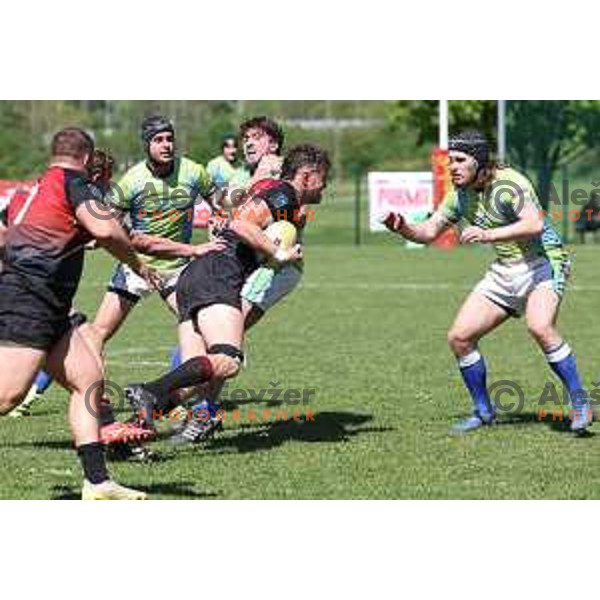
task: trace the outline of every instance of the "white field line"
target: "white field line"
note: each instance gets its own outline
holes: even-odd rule
[[[454,289],[457,290],[468,290],[473,289],[479,280],[475,280],[472,285],[457,284],[445,282],[387,282],[373,283],[351,282],[304,282],[299,285],[307,289],[358,290],[394,290],[417,291],[429,291]],[[600,292],[600,285],[567,285],[567,292]],[[105,288],[104,284],[87,283],[87,287],[94,288]]]
[[[167,368],[169,365],[169,361],[147,361],[143,360],[139,361],[135,360],[128,360],[126,365],[130,367],[132,366],[136,367],[140,366],[147,367],[160,367]],[[106,365],[119,366],[123,366],[122,361],[110,359],[106,361]]]

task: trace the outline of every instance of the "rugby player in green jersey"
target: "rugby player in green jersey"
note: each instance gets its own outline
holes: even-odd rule
[[[236,136],[232,134],[224,136],[222,144],[221,154],[208,162],[207,169],[209,175],[217,188],[226,188],[237,170],[236,161],[238,149]]]
[[[543,352],[549,365],[569,392],[571,400],[571,430],[582,433],[591,423],[591,411],[577,369],[575,358],[570,347],[555,327],[570,268],[569,256],[548,217],[544,217],[534,188],[528,179],[516,170],[491,161],[487,141],[479,132],[467,131],[452,137],[449,144],[450,172],[454,186],[432,217],[420,224],[409,225],[400,214],[389,213],[383,222],[389,229],[412,241],[426,244],[434,241],[441,232],[453,225],[461,227],[461,244],[493,244],[497,257],[484,277],[464,302],[448,334],[449,343],[473,402],[473,415],[453,428],[458,434],[495,423],[497,413],[487,391],[485,362],[478,348],[479,340],[510,318],[524,315],[528,330]]]
[[[203,245],[197,247],[190,245],[191,239],[195,205],[199,197],[209,199],[213,191],[213,184],[206,170],[200,165],[185,157],[177,155],[175,151],[175,131],[171,122],[161,115],[145,119],[142,125],[141,136],[146,152],[146,159],[133,167],[126,173],[116,186],[111,186],[108,202],[122,214],[134,232],[153,236],[152,255],[142,255],[143,262],[154,268],[162,278],[161,298],[176,312],[174,289],[179,275],[191,258],[205,253],[207,248]],[[142,280],[125,265],[117,264],[107,291],[92,325],[100,352],[104,345],[117,331],[135,305],[153,291]],[[155,256],[161,252],[157,238],[164,239],[164,256]]]

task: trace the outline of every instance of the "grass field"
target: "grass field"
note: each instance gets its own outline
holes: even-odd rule
[[[452,423],[469,412],[469,401],[446,344],[446,331],[463,297],[480,276],[492,256],[486,248],[461,249],[448,253],[432,250],[406,250],[388,236],[366,236],[363,247],[352,247],[352,206],[349,197],[339,193],[335,201],[322,207],[307,237],[305,285],[269,316],[248,338],[249,367],[230,388],[270,389],[275,381],[281,387],[317,390],[308,407],[314,412],[314,420],[276,420],[275,410],[286,408],[285,403],[238,402],[242,421],[226,420],[225,431],[204,447],[174,449],[164,440],[152,445],[161,459],[152,464],[111,463],[111,468],[117,480],[148,490],[155,498],[600,498],[600,425],[595,424],[589,436],[575,439],[561,423],[536,421],[537,399],[552,375],[520,321],[511,322],[481,345],[490,366],[490,380],[512,379],[522,384],[527,396],[526,410],[497,427],[457,439],[447,435]],[[54,386],[28,419],[0,421],[0,498],[76,498],[82,480],[66,422],[67,394]],[[155,376],[167,366],[169,349],[175,342],[174,320],[155,298],[140,306],[108,348],[110,379],[122,384]],[[575,350],[587,385],[600,376],[597,339],[600,328],[595,321],[600,285],[597,280],[598,248],[577,247],[574,276],[561,318],[561,328]],[[113,261],[99,252],[90,254],[77,305],[93,316]],[[271,419],[261,419],[265,408],[274,411]],[[258,422],[248,420],[251,408],[257,413]]]

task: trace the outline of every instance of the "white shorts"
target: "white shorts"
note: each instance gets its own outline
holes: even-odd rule
[[[154,291],[143,278],[138,275],[129,267],[122,263],[118,263],[115,269],[107,289],[133,302],[136,302],[148,296]],[[178,279],[182,272],[187,266],[187,264],[172,270],[165,270],[159,272],[163,282],[160,292],[161,297],[165,300],[174,292]]]
[[[241,293],[242,298],[253,304],[265,312],[281,300],[296,288],[302,277],[302,272],[298,267],[288,264],[276,269],[266,266],[261,267],[257,269],[247,278]]]
[[[492,264],[484,277],[477,285],[474,291],[478,292],[506,310],[511,316],[520,316],[524,313],[528,296],[534,290],[540,288],[547,288],[555,291],[560,298],[562,298],[570,272],[570,263],[567,253],[563,252],[552,258],[541,257],[520,261],[513,264],[507,264],[497,261]]]

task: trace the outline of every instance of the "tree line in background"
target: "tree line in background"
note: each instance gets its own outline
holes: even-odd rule
[[[146,115],[164,113],[175,121],[180,150],[200,162],[205,163],[219,152],[223,135],[237,131],[240,122],[249,117],[266,114],[283,122],[288,147],[295,143],[309,141],[322,145],[332,153],[336,178],[346,178],[370,170],[429,170],[430,154],[438,139],[438,101],[310,101],[0,101],[0,178],[28,178],[40,173],[46,163],[48,145],[53,132],[66,125],[79,125],[93,131],[99,147],[108,148],[114,154],[120,169],[124,170],[143,156],[138,125]],[[600,146],[600,101],[509,101],[507,111],[508,160],[528,172],[535,180],[542,198],[547,200],[552,178],[561,165],[573,165],[582,161],[593,162]],[[450,129],[481,128],[494,141],[496,136],[496,101],[450,101]]]

